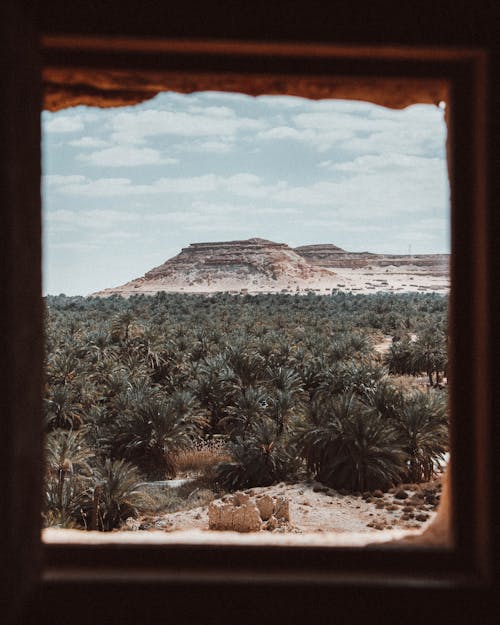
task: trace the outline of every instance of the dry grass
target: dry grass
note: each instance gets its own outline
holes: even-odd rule
[[[214,441],[202,442],[190,449],[181,451],[175,457],[175,465],[179,475],[201,476],[209,479],[213,477],[215,467],[222,462],[230,461],[231,457],[226,448],[224,440],[220,439]]]

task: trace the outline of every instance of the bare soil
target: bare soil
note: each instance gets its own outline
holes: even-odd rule
[[[271,531],[276,533],[369,532],[394,529],[420,529],[428,524],[435,515],[440,496],[441,484],[439,478],[430,483],[417,485],[403,485],[386,493],[377,491],[373,493],[345,494],[313,482],[303,482],[295,484],[280,484],[267,487],[252,488],[242,492],[253,495],[268,494],[274,497],[283,496],[289,500],[291,523]],[[208,530],[208,499],[206,490],[195,494],[191,501],[194,505],[198,495],[204,504],[175,512],[147,514],[137,519],[129,519],[122,529],[129,530],[159,530],[170,532],[193,529]]]

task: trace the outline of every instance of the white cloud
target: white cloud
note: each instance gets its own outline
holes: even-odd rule
[[[190,140],[184,143],[175,145],[174,148],[182,151],[189,152],[212,153],[216,153],[221,154],[230,152],[234,148],[234,144],[230,139],[224,141],[220,140],[200,141]]]
[[[67,175],[47,174],[42,177],[43,183],[48,185],[60,187],[74,184],[78,184],[82,183],[86,180],[85,176],[81,175]]]
[[[83,154],[79,155],[78,159],[93,165],[107,167],[132,167],[148,165],[169,164],[173,164],[179,161],[173,158],[163,158],[161,154],[158,150],[150,148],[141,148],[130,146],[115,146],[94,152],[90,154]]]
[[[315,136],[314,133],[306,130],[298,130],[289,126],[279,126],[258,132],[256,136],[257,139],[266,140],[281,140],[286,139],[309,141],[313,141]]]
[[[336,147],[360,154],[369,154],[389,152],[423,155],[429,153],[435,153],[444,146],[445,128],[442,112],[438,108],[417,106],[399,111],[388,110],[381,107],[372,107],[367,114],[361,115],[356,113],[356,109],[351,111],[346,107],[335,107],[329,110],[327,106],[314,111],[299,113],[292,116],[293,122],[298,129],[310,131],[301,138],[323,151]]]
[[[102,148],[108,146],[108,142],[98,138],[88,136],[84,136],[79,139],[73,140],[67,143],[73,147],[88,148]]]
[[[78,116],[57,116],[49,119],[43,118],[43,130],[49,133],[66,133],[75,132],[83,130],[84,126],[82,119]]]
[[[187,109],[189,113],[202,114],[203,116],[220,117],[225,118],[232,117],[236,117],[234,110],[226,106],[191,106]]]
[[[321,163],[319,165],[333,171],[351,172],[364,175],[384,171],[406,170],[411,171],[429,171],[430,174],[433,168],[438,168],[441,172],[445,164],[443,159],[434,157],[428,158],[420,156],[397,153],[374,154],[360,156],[350,161],[340,162],[333,162],[329,161]]]
[[[232,136],[241,131],[257,131],[267,125],[261,120],[244,117],[238,117],[234,115],[222,115],[219,110],[216,115],[205,112],[201,113],[176,112],[163,110],[143,110],[131,112],[123,112],[114,116],[111,121],[113,132],[112,136],[113,140],[119,143],[143,143],[147,137],[157,137],[165,135],[175,135],[189,137],[203,137],[214,136],[223,137]]]

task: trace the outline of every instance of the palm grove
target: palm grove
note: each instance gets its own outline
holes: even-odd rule
[[[211,296],[160,293],[154,296],[94,298],[56,296],[46,298],[46,378],[45,399],[46,459],[44,524],[111,530],[152,503],[138,486],[142,481],[172,478],[179,469],[191,468],[216,493],[285,481],[290,482],[311,477],[335,489],[356,492],[385,489],[400,483],[429,481],[448,449],[448,424],[446,390],[443,386],[447,364],[447,298],[434,294],[333,294],[329,296],[284,294],[245,296],[218,294]],[[382,355],[373,346],[385,336],[393,337],[388,352]],[[417,376],[427,376],[427,384],[417,383]]]

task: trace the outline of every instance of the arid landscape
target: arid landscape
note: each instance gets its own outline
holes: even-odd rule
[[[101,296],[116,294],[127,296],[135,293],[153,294],[159,292],[178,292],[206,294],[216,292],[226,292],[244,294],[287,292],[306,292],[329,293],[333,290],[357,293],[367,293],[379,291],[394,292],[436,292],[446,294],[449,289],[449,254],[409,255],[385,255],[366,252],[357,253],[347,252],[332,244],[302,246],[294,249],[283,243],[277,243],[257,238],[241,241],[194,243],[185,248],[177,255],[144,275],[121,286],[110,288],[95,294]]]
[[[231,541],[236,536],[251,535],[259,543],[364,544],[417,533],[434,519],[441,494],[441,475],[448,459],[447,372],[447,328],[448,257],[444,255],[401,256],[346,252],[332,244],[297,247],[254,238],[243,241],[192,244],[168,261],[127,284],[84,297],[47,297],[46,474],[46,500],[43,513],[46,541],[73,540],[67,530],[89,537],[100,532],[127,537],[152,534],[176,541]]]

